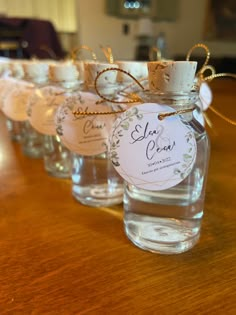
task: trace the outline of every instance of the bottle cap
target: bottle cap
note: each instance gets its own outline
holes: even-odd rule
[[[143,61],[125,61],[119,60],[114,62],[119,66],[119,68],[129,73],[133,76],[138,80],[141,79],[146,78],[148,77],[148,73],[147,62]],[[133,80],[133,79],[126,74],[122,72],[118,72],[117,79],[118,82],[124,82],[122,83],[134,81]]]
[[[90,61],[92,62],[85,62],[84,65],[84,80],[85,86],[90,87],[94,87],[95,80],[99,72],[108,68],[118,68],[117,64],[106,63],[102,62]],[[116,85],[117,73],[119,72],[115,70],[113,70],[108,71],[104,74],[100,76],[97,82],[97,85],[103,92],[104,93],[108,92],[109,93],[114,90],[114,86]]]
[[[10,63],[10,64],[9,68],[13,77],[17,79],[23,79],[23,78],[25,75],[25,73],[23,65],[31,61],[24,59],[12,59]]]
[[[58,62],[54,64],[50,65],[50,72],[52,80],[56,82],[68,82],[66,83],[78,81],[79,76],[79,72],[77,68],[76,64],[71,61],[65,61],[61,62]]]
[[[9,67],[10,66],[9,59],[5,58],[1,58],[0,61],[0,76],[4,75],[7,71],[7,73],[10,72]]]
[[[32,62],[23,63],[23,67],[25,72],[26,77],[30,78],[28,79],[36,83],[44,82],[48,80],[49,68],[49,66],[48,62],[36,61],[30,61]]]
[[[149,88],[151,91],[168,92],[172,93],[183,92],[190,92],[193,86],[194,82],[197,65],[197,61],[154,61],[152,62],[148,62],[148,72]]]

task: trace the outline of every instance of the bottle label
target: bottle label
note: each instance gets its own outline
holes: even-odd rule
[[[30,123],[37,131],[43,134],[50,135],[56,135],[55,122],[55,113],[59,105],[62,104],[65,98],[64,94],[64,90],[58,87],[52,86],[47,86],[40,89],[36,89],[28,105],[27,112]]]
[[[163,190],[175,186],[186,178],[192,170],[196,157],[196,141],[193,132],[188,126],[183,123],[178,115],[167,117],[161,120],[157,117],[161,113],[165,113],[174,112],[174,110],[168,106],[151,103],[148,103],[132,107],[122,114],[114,123],[110,139],[109,154],[113,164],[120,175],[129,183],[146,190]]]
[[[110,130],[115,119],[115,115],[89,115],[89,113],[94,112],[102,113],[107,112],[111,112],[111,108],[105,104],[95,104],[100,99],[97,95],[87,92],[77,93],[77,98],[67,98],[63,105],[58,108],[56,115],[56,127],[57,133],[60,137],[64,145],[73,152],[81,155],[88,156],[98,155],[107,151],[107,148]],[[88,113],[88,115],[75,115],[74,111]]]
[[[33,92],[33,85],[29,83],[22,81],[18,80],[14,85],[10,91],[8,91],[4,99],[2,110],[7,117],[15,121],[23,121],[27,120],[27,108],[28,104]]]

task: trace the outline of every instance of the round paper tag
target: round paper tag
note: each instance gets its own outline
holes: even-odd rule
[[[140,188],[148,190],[163,190],[175,186],[187,177],[191,171],[195,161],[196,155],[196,141],[193,133],[191,129],[182,123],[178,115],[167,117],[160,121],[157,114],[175,111],[168,106],[149,103],[140,105],[136,106],[129,109],[125,112],[116,120],[112,130],[110,141],[110,157],[114,166],[120,175],[128,182]]]
[[[74,115],[73,111],[86,112],[106,112],[112,110],[106,105],[97,105],[96,103],[99,98],[97,95],[86,92],[81,92],[77,98],[77,99],[72,98],[67,98],[63,105],[58,108],[56,115],[56,127],[57,133],[60,137],[64,145],[72,151],[81,155],[90,156],[97,155],[105,152],[107,148],[110,131],[116,115]]]
[[[50,135],[56,135],[55,122],[55,113],[59,105],[62,104],[65,98],[64,94],[64,90],[57,87],[52,86],[48,86],[41,89],[36,89],[34,94],[32,97],[28,107],[27,112],[31,125],[39,132],[43,134]]]
[[[24,121],[28,119],[27,112],[27,107],[33,92],[34,92],[33,85],[26,82],[20,81],[14,86],[14,87],[6,96],[4,100],[4,102],[2,110],[7,117],[15,121]]]
[[[206,82],[203,82],[200,87],[199,95],[200,101],[201,99],[201,104],[199,104],[200,108],[204,111],[206,111],[212,102],[213,96],[212,97],[212,92],[209,86]]]
[[[8,92],[12,91],[12,90],[15,86],[17,84],[17,80],[13,78],[7,77],[5,78],[0,78],[0,107],[1,109],[4,105],[4,101],[8,93]]]

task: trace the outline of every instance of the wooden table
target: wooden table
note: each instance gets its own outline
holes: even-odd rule
[[[0,274],[0,314],[145,314],[194,314],[236,314],[236,184],[236,128],[222,120],[209,110],[208,115],[213,125],[212,129],[208,128],[211,140],[211,157],[207,188],[205,211],[200,241],[193,249],[183,254],[167,256],[149,253],[134,246],[126,237],[123,230],[122,207],[118,206],[110,209],[102,208],[92,208],[81,205],[71,197],[71,181],[50,177],[44,172],[42,160],[35,160],[23,156],[20,145],[10,141],[5,125],[5,118],[0,114]],[[211,84],[214,94],[213,106],[236,120],[236,81],[218,79]]]

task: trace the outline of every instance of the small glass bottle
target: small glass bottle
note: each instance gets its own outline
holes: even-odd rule
[[[54,121],[57,108],[63,101],[64,99],[65,88],[64,87],[65,83],[59,77],[59,84],[58,81],[56,69],[60,66],[54,62],[37,61],[26,65],[25,70],[29,79],[37,86],[28,107],[29,120],[34,129],[42,135],[43,139],[43,151],[44,167],[47,173],[53,176],[61,178],[71,178],[71,155],[69,150],[61,143],[60,138],[57,134]],[[49,81],[49,71],[52,67],[51,76],[51,81]]]
[[[193,71],[195,67],[189,68],[195,63],[183,62],[148,62],[149,76],[149,86],[150,90],[139,94],[146,105],[146,103],[166,105],[174,110],[172,111],[187,110],[179,114],[181,122],[194,134],[197,148],[195,161],[191,170],[187,177],[175,185],[169,188],[161,190],[150,190],[142,189],[130,183],[126,182],[124,196],[124,222],[126,234],[131,241],[140,248],[154,252],[165,254],[174,254],[183,252],[188,250],[195,245],[199,238],[204,207],[205,192],[209,155],[209,140],[203,125],[196,120],[193,113],[199,100],[199,92],[191,90],[194,78]],[[138,139],[150,138],[156,131],[148,132],[146,128],[143,137]],[[156,138],[156,142],[161,141],[160,134]],[[160,167],[156,160],[156,167]],[[150,168],[150,172],[156,171],[154,170]],[[141,127],[136,130],[140,131]]]
[[[66,102],[70,105],[65,104],[58,113],[57,119],[58,131],[63,129],[62,140],[70,146],[73,152],[72,181],[72,193],[76,200],[83,204],[95,207],[105,206],[109,206],[121,203],[123,199],[123,180],[115,170],[107,155],[107,146],[110,128],[115,115],[89,115],[92,112],[98,112],[112,111],[110,106],[107,103],[97,104],[100,99],[95,91],[94,82],[99,71],[112,66],[107,63],[91,62],[85,63],[84,66],[85,88],[81,91],[77,91],[77,101],[71,102]],[[111,97],[114,92],[114,84],[116,80],[117,73],[114,71],[105,77],[105,81],[101,80],[99,84],[99,89],[102,94]],[[72,116],[73,111],[87,112],[88,115]],[[71,146],[73,141],[73,147]]]
[[[9,59],[0,64],[3,71],[1,78],[1,101],[3,109],[3,112],[5,112],[7,118],[6,122],[7,128],[8,130],[12,141],[21,142],[22,138],[22,121],[16,120],[15,118],[11,119],[11,109],[9,113],[9,107],[7,110],[5,107],[5,100],[8,95],[13,92],[13,90],[18,87],[17,86],[18,80],[22,79],[24,74],[23,71],[22,67],[19,65],[22,60],[14,59]]]

